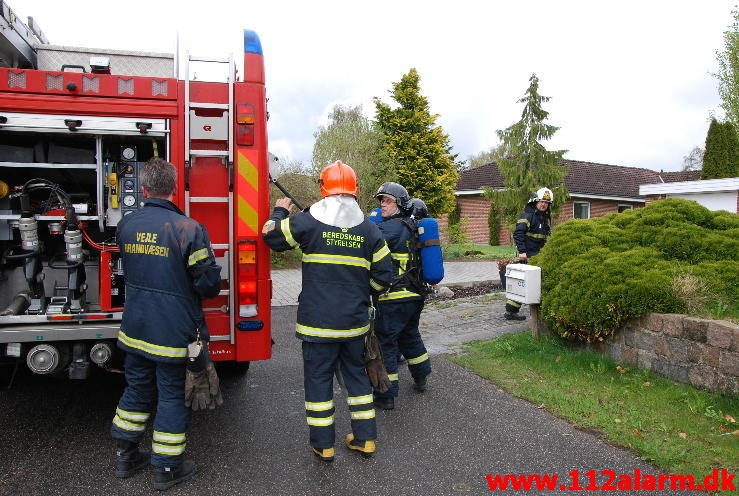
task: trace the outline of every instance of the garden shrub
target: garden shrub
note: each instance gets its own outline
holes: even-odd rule
[[[488,226],[489,232],[488,245],[495,246],[499,245],[499,227],[500,217],[497,206],[492,201],[489,208],[488,217]]]
[[[734,305],[739,295],[739,216],[724,211],[712,212],[694,202],[680,199],[667,199],[636,209],[595,219],[574,219],[556,228],[540,254],[532,258],[532,263],[542,267],[542,314],[545,321],[555,333],[565,337],[591,341],[603,340],[630,319],[652,312],[707,312],[710,305],[717,305],[723,308]]]
[[[466,218],[461,218],[458,222],[454,223],[449,223],[447,227],[447,235],[451,244],[463,244],[469,242],[469,237],[467,233],[468,219]]]

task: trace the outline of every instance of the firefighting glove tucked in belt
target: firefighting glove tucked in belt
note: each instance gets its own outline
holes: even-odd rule
[[[390,388],[391,384],[384,363],[380,346],[379,341],[372,328],[365,339],[365,344],[364,357],[366,370],[373,388],[380,393],[384,393]]]
[[[212,409],[223,404],[223,401],[219,385],[219,380],[213,363],[210,359],[207,343],[197,340],[188,345],[188,354],[185,387],[185,406],[190,407],[195,411],[206,409]]]

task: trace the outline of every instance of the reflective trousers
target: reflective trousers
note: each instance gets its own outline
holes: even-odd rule
[[[365,369],[363,357],[364,337],[350,341],[331,343],[302,342],[304,366],[305,409],[310,432],[310,445],[318,450],[333,447],[335,440],[334,417],[335,408],[333,396],[333,378],[338,364],[347,390],[347,402],[351,417],[351,426],[355,439],[360,441],[377,439],[377,433],[371,385]]]
[[[116,410],[111,429],[112,438],[139,443],[145,431],[155,397],[158,390],[158,400],[153,432],[151,464],[157,467],[177,467],[183,463],[186,444],[186,433],[190,420],[191,410],[184,406],[185,364],[173,364],[158,362],[134,353],[127,353],[125,360],[125,376],[127,384]]]
[[[418,328],[420,316],[424,305],[424,300],[410,300],[381,303],[377,306],[377,316],[375,326],[375,330],[381,345],[384,361],[391,383],[390,389],[385,393],[374,392],[376,397],[397,397],[399,380],[398,369],[398,356],[399,352],[405,357],[411,374],[415,381],[421,380],[432,372],[429,357]]]
[[[513,300],[507,299],[506,302],[505,307],[505,311],[509,313],[514,314],[518,313],[522,305],[522,303],[517,302]]]

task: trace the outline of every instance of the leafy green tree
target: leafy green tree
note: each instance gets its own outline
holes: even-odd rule
[[[701,148],[696,146],[690,151],[688,155],[683,157],[683,162],[682,171],[696,171],[702,169],[704,150]]]
[[[397,180],[408,189],[409,193],[424,200],[433,216],[451,212],[455,204],[454,192],[459,175],[455,161],[456,156],[450,153],[451,149],[448,138],[441,126],[435,125],[438,115],[430,113],[428,99],[420,93],[420,77],[416,69],[412,69],[394,84],[390,95],[399,105],[394,108],[375,98],[377,124],[383,135],[383,144],[385,152],[397,174]]]
[[[305,207],[320,199],[320,194],[316,184],[317,177],[309,167],[307,167],[300,161],[287,159],[283,161],[278,158],[271,155],[270,158],[273,161],[270,167],[270,172],[291,195]],[[273,183],[270,187],[271,198],[274,200],[285,196]]]
[[[721,106],[726,114],[726,118],[734,125],[735,129],[739,126],[739,10],[732,11],[733,22],[730,28],[724,32],[724,46],[722,51],[717,50],[716,53],[719,68],[718,72],[713,75],[718,79],[719,85],[719,94],[722,101]]]
[[[465,163],[463,170],[473,169],[497,161],[501,150],[501,145],[490,148],[473,155],[469,156]]]
[[[358,203],[366,212],[375,207],[374,193],[382,182],[395,180],[394,174],[383,154],[380,133],[369,119],[362,114],[362,105],[346,107],[337,104],[329,115],[329,123],[325,126],[320,126],[314,134],[315,140],[312,159],[313,174],[317,177],[324,166],[339,160],[351,166],[357,174],[359,184]]]
[[[512,226],[533,192],[542,187],[549,187],[554,193],[553,214],[566,201],[568,194],[564,181],[568,169],[559,164],[566,150],[548,151],[540,142],[550,139],[559,128],[544,122],[550,114],[542,108],[542,104],[551,98],[538,94],[539,78],[533,73],[529,80],[530,84],[524,95],[518,102],[525,104],[520,120],[504,130],[496,131],[501,143],[499,158],[497,162],[500,172],[504,179],[504,189],[500,191],[487,190],[485,194],[495,204],[499,207],[503,221]]]

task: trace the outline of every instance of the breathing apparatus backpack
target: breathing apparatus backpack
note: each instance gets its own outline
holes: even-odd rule
[[[411,231],[411,237],[409,241],[409,249],[410,259],[403,277],[408,277],[413,286],[419,291],[430,292],[426,285],[431,284],[437,284],[444,278],[443,258],[440,244],[438,223],[435,219],[425,216],[429,213],[424,203],[420,199],[412,198],[406,211],[411,216],[401,222]],[[382,221],[381,209],[376,208],[369,215],[370,220],[378,224]]]
[[[420,250],[421,272],[423,280],[427,283],[432,284],[437,284],[443,279],[444,275],[443,258],[440,244],[438,223],[434,218],[426,217],[417,222],[417,233]]]

